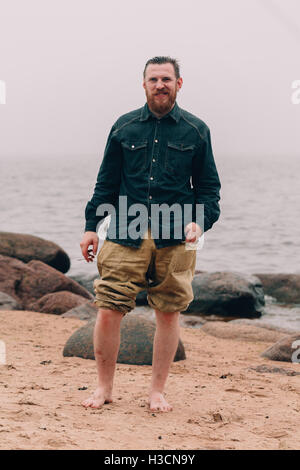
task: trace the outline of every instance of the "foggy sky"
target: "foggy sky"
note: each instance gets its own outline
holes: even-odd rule
[[[0,159],[16,155],[62,156],[69,159],[73,155],[98,155],[102,158],[104,145],[111,126],[120,115],[143,105],[145,98],[142,82],[142,70],[147,59],[157,55],[171,55],[180,60],[183,86],[178,95],[178,104],[204,120],[211,129],[214,152],[220,159],[232,154],[241,157],[245,155],[286,157],[299,155],[300,141],[300,105],[291,104],[292,82],[300,78],[300,5],[298,0],[150,0],[134,0],[107,2],[99,0],[0,0],[0,79],[6,82],[6,105],[0,105]]]

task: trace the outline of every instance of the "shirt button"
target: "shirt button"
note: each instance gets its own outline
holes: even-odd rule
[[[155,162],[156,161],[154,157],[152,161]]]
[[[158,140],[156,139],[153,141],[156,143],[158,143]]]
[[[150,180],[153,180],[155,178],[151,177],[150,176]]]
[[[135,145],[131,145],[132,150],[134,147],[135,149]]]
[[[151,194],[149,197],[150,201],[152,198]]]

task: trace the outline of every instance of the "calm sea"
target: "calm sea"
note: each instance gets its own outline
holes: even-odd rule
[[[237,271],[247,273],[300,273],[299,241],[300,237],[300,191],[299,186],[300,158],[256,158],[244,156],[240,158],[218,158],[217,165],[222,185],[221,196],[221,217],[212,229],[206,233],[204,247],[197,254],[197,269],[209,271]],[[1,221],[0,230],[32,234],[56,242],[68,253],[71,259],[71,268],[67,275],[83,279],[90,279],[97,276],[96,262],[87,264],[82,258],[79,245],[84,229],[84,210],[87,201],[91,198],[101,158],[89,156],[77,157],[40,157],[36,158],[30,157],[0,159],[0,207]],[[273,323],[300,329],[300,308],[285,309],[268,302],[265,319]]]

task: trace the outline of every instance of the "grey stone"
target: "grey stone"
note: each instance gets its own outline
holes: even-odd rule
[[[147,291],[145,290],[140,292],[139,292],[136,297],[136,305],[139,306],[143,306],[148,305],[147,296]]]
[[[193,279],[192,284],[194,295],[194,299],[184,313],[208,315],[216,315],[229,318],[256,318],[261,316],[263,307],[265,303],[263,289],[260,281],[257,277],[235,272],[222,272],[206,273],[197,274]]]
[[[67,311],[61,315],[63,318],[77,318],[81,320],[91,320],[97,316],[98,307],[94,304],[90,302],[87,302],[83,304],[73,308]]]
[[[300,332],[292,335],[285,336],[267,349],[261,354],[261,356],[269,359],[274,361],[291,362],[300,363]]]
[[[150,320],[146,320],[144,316],[140,315],[136,315],[131,312],[122,319],[121,326],[121,339],[120,348],[117,360],[118,363],[132,364],[137,365],[152,365],[153,343],[155,328],[155,324]],[[94,359],[93,340],[93,333],[95,322],[95,318],[73,333],[66,343],[63,352],[63,356],[74,356],[89,359]],[[183,344],[180,340],[174,360],[175,361],[183,360],[186,358]]]
[[[261,280],[265,294],[269,295],[275,298],[280,302],[289,304],[300,303],[300,274],[286,274],[282,273],[274,274],[266,274],[260,273],[255,275]]]

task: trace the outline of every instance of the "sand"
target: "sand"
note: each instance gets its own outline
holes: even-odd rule
[[[108,450],[159,449],[300,449],[300,376],[289,376],[272,373],[260,373],[250,369],[263,364],[300,372],[300,364],[273,362],[260,357],[260,353],[268,347],[271,343],[217,338],[197,329],[181,328],[181,338],[185,346],[187,360],[173,363],[166,389],[166,397],[175,409],[169,413],[154,413],[148,410],[147,397],[151,374],[151,366],[117,365],[114,393],[114,402],[98,410],[86,409],[79,404],[94,390],[96,383],[95,361],[76,358],[63,358],[62,353],[65,342],[74,331],[85,323],[79,320],[34,312],[20,311],[0,311],[0,339],[6,342],[7,357],[6,364],[0,366],[0,449],[103,449]]]

